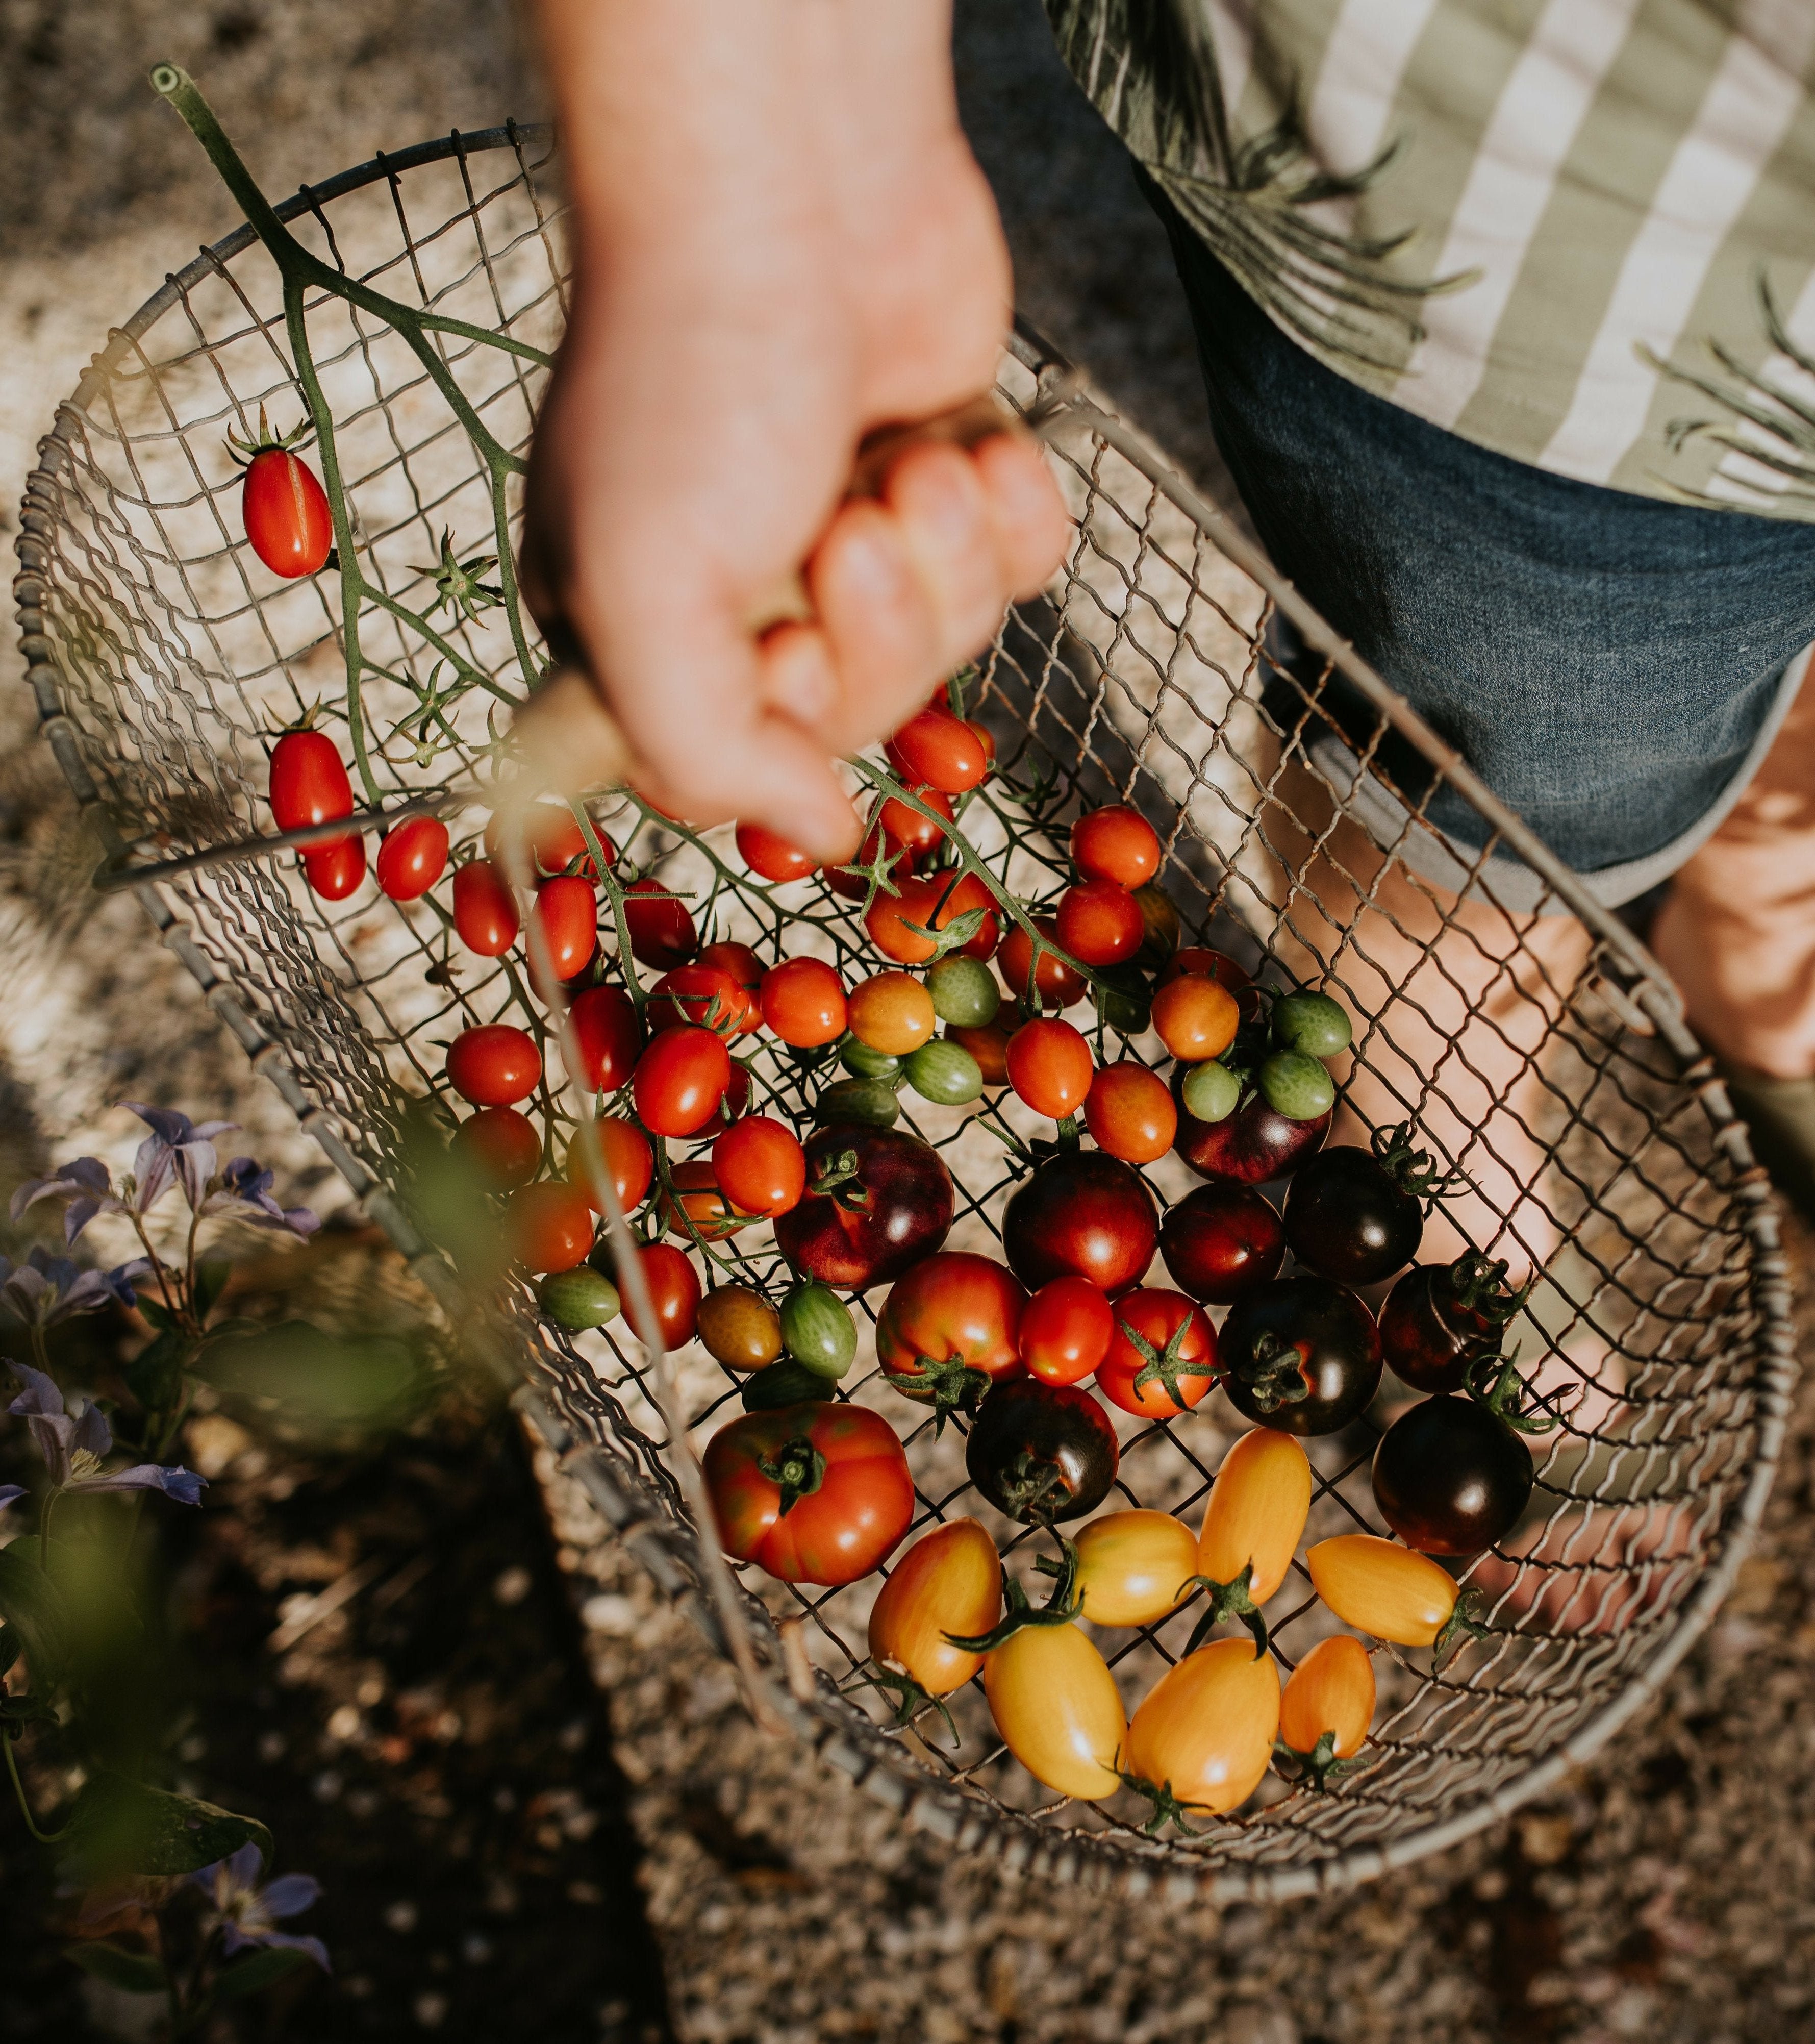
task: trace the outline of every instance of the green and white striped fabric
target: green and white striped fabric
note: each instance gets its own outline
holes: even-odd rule
[[[1278,323],[1333,368],[1394,402],[1477,444],[1568,477],[1644,494],[1815,520],[1815,0],[1046,0],[1063,55],[1087,93],[1199,232]]]

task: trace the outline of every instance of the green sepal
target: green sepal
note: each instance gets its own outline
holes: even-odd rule
[[[884,1366],[882,1375],[892,1389],[918,1402],[931,1403],[934,1408],[936,1439],[942,1435],[944,1425],[955,1412],[973,1417],[992,1382],[988,1373],[968,1365],[961,1355],[941,1360],[917,1356],[918,1370],[901,1370]]]
[[[1270,1414],[1284,1405],[1303,1402],[1310,1397],[1311,1388],[1299,1350],[1270,1330],[1263,1330],[1255,1339],[1252,1355],[1242,1363],[1231,1365],[1231,1372],[1250,1393],[1255,1407],[1263,1414]]]
[[[773,1456],[758,1456],[756,1466],[763,1476],[778,1486],[780,1492],[779,1515],[784,1518],[803,1497],[815,1494],[821,1487],[827,1466],[826,1458],[805,1435],[790,1439]]]
[[[1192,1576],[1180,1586],[1181,1592],[1191,1586],[1200,1587],[1209,1592],[1210,1602],[1195,1626],[1185,1646],[1188,1655],[1202,1646],[1215,1625],[1230,1617],[1241,1617],[1256,1640],[1257,1658],[1268,1650],[1268,1633],[1263,1616],[1250,1598],[1253,1566],[1250,1561],[1236,1577],[1226,1583],[1202,1575]]]
[[[1188,1313],[1172,1333],[1164,1351],[1157,1350],[1126,1320],[1118,1322],[1119,1331],[1144,1359],[1143,1366],[1133,1380],[1131,1389],[1138,1393],[1154,1380],[1161,1382],[1180,1415],[1188,1408],[1179,1393],[1178,1379],[1182,1376],[1215,1377],[1218,1366],[1211,1362],[1182,1362],[1179,1353],[1191,1325],[1191,1316]]]
[[[961,1742],[955,1723],[944,1700],[933,1696],[904,1671],[873,1660],[863,1665],[877,1671],[872,1675],[860,1669],[846,1686],[851,1689],[872,1687],[890,1696],[895,1729],[908,1729],[929,1708],[937,1711],[943,1719],[954,1748]]]
[[[1475,1614],[1481,1608],[1479,1593],[1472,1589],[1460,1593],[1448,1620],[1433,1640],[1433,1669],[1441,1667],[1454,1645],[1461,1639],[1484,1639],[1491,1636],[1491,1628],[1479,1621]]]
[[[1276,1760],[1295,1769],[1287,1777],[1299,1786],[1307,1785],[1316,1793],[1327,1792],[1330,1784],[1367,1764],[1361,1754],[1339,1759],[1334,1754],[1334,1732],[1326,1729],[1310,1752],[1303,1753],[1277,1738],[1273,1744]]]
[[[982,1635],[966,1636],[944,1634],[947,1643],[961,1650],[987,1654],[1023,1627],[1056,1626],[1071,1623],[1081,1611],[1082,1593],[1076,1581],[1079,1558],[1075,1545],[1054,1532],[1061,1550],[1061,1559],[1055,1563],[1043,1557],[1036,1562],[1036,1568],[1056,1577],[1054,1586],[1044,1607],[1033,1608],[1019,1581],[1003,1570],[1003,1582],[1005,1615],[997,1625]]]
[[[1125,1770],[1116,1770],[1123,1786],[1154,1805],[1152,1815],[1142,1827],[1142,1835],[1156,1838],[1168,1823],[1192,1837],[1206,1835],[1185,1821],[1185,1812],[1203,1807],[1180,1802],[1173,1794],[1169,1781],[1157,1786],[1143,1777]]]

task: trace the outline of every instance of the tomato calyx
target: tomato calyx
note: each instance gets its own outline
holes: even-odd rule
[[[1536,1282],[1535,1277],[1516,1289],[1507,1285],[1508,1265],[1505,1260],[1491,1261],[1479,1251],[1469,1249],[1443,1273],[1443,1281],[1461,1312],[1481,1317],[1496,1327],[1505,1324],[1522,1308]]]
[[[308,444],[314,436],[313,423],[305,416],[288,434],[277,435],[270,428],[266,406],[261,403],[259,415],[259,429],[256,439],[244,440],[228,430],[224,440],[232,459],[242,465],[248,465],[259,454],[267,451],[293,451]]]
[[[1249,1561],[1236,1577],[1226,1583],[1203,1575],[1193,1575],[1180,1585],[1181,1591],[1188,1587],[1203,1588],[1209,1593],[1210,1603],[1194,1627],[1185,1649],[1188,1655],[1202,1646],[1214,1627],[1229,1617],[1240,1617],[1255,1639],[1257,1658],[1268,1651],[1269,1636],[1264,1619],[1251,1597],[1253,1565]]]
[[[431,617],[445,604],[455,615],[475,621],[482,612],[504,602],[504,590],[480,579],[498,565],[497,555],[476,555],[464,562],[458,560],[454,552],[451,528],[444,528],[439,546],[439,558],[436,567],[417,569],[418,573],[432,576],[437,594],[424,615]]]
[[[961,1354],[940,1359],[916,1354],[914,1370],[888,1368],[883,1372],[891,1387],[908,1397],[933,1405],[936,1439],[942,1437],[944,1425],[954,1412],[962,1412],[967,1418],[973,1416],[993,1381],[987,1371],[969,1366]]]
[[[1126,1320],[1118,1320],[1119,1331],[1144,1360],[1142,1367],[1134,1378],[1130,1389],[1138,1393],[1153,1381],[1161,1381],[1175,1407],[1182,1413],[1188,1403],[1180,1394],[1179,1380],[1181,1377],[1214,1377],[1218,1373],[1218,1365],[1207,1362],[1187,1362],[1180,1359],[1183,1344],[1193,1329],[1194,1316],[1188,1313],[1174,1329],[1164,1350],[1157,1349]],[[1296,1350],[1289,1351],[1296,1358]]]
[[[1505,1356],[1497,1347],[1483,1347],[1468,1366],[1463,1385],[1469,1397],[1515,1433],[1533,1436],[1546,1435],[1561,1424],[1562,1414],[1550,1412],[1526,1412],[1521,1406],[1526,1385],[1517,1370],[1516,1358]],[[1585,1395],[1585,1385],[1577,1396]]]
[[[1034,1562],[1037,1570],[1057,1578],[1045,1605],[1033,1607],[1019,1581],[1003,1571],[1004,1616],[997,1625],[982,1635],[967,1636],[944,1635],[948,1644],[965,1651],[988,1654],[1024,1627],[1065,1626],[1076,1618],[1082,1609],[1083,1593],[1076,1581],[1078,1557],[1075,1544],[1053,1531],[1063,1552],[1060,1560],[1042,1557]]]
[[[893,1716],[892,1730],[908,1730],[929,1708],[937,1712],[944,1721],[954,1749],[961,1743],[960,1736],[946,1701],[933,1696],[904,1669],[892,1662],[872,1661],[864,1665],[877,1672],[867,1674],[861,1669],[841,1688],[841,1693],[862,1688],[874,1688],[888,1696]]]
[[[1469,1185],[1465,1174],[1456,1170],[1440,1173],[1430,1153],[1412,1147],[1410,1122],[1406,1121],[1372,1132],[1371,1146],[1375,1159],[1395,1189],[1419,1201],[1432,1203],[1455,1195]]]
[[[1263,1330],[1256,1336],[1249,1349],[1231,1364],[1232,1374],[1249,1392],[1257,1412],[1268,1415],[1284,1405],[1303,1402],[1310,1397],[1311,1386],[1303,1366],[1303,1358],[1299,1348],[1270,1330]]]
[[[871,1193],[861,1176],[861,1161],[856,1150],[846,1150],[829,1158],[807,1187],[809,1193],[831,1198],[844,1210],[861,1213],[867,1212],[871,1204]]]
[[[1491,1628],[1479,1620],[1475,1614],[1481,1608],[1480,1593],[1472,1589],[1461,1592],[1449,1618],[1432,1642],[1433,1671],[1441,1668],[1454,1645],[1462,1639],[1485,1639],[1490,1636]]]
[[[1174,1794],[1169,1781],[1157,1785],[1142,1776],[1123,1769],[1116,1769],[1122,1785],[1153,1805],[1152,1814],[1142,1828],[1142,1836],[1157,1837],[1168,1823],[1190,1836],[1200,1837],[1207,1835],[1186,1821],[1186,1812],[1202,1809],[1207,1806],[1181,1802]]]
[[[1334,1752],[1335,1731],[1326,1729],[1310,1753],[1303,1752],[1277,1738],[1274,1743],[1275,1760],[1284,1777],[1297,1787],[1308,1786],[1314,1793],[1328,1793],[1331,1784],[1367,1764],[1366,1756],[1359,1754],[1345,1758],[1337,1758]]]
[[[779,1514],[783,1518],[804,1498],[819,1491],[827,1469],[827,1459],[807,1435],[798,1435],[789,1440],[772,1457],[765,1454],[756,1458],[756,1466],[762,1475],[780,1488]]]
[[[892,847],[879,830],[875,832],[877,851],[868,862],[857,859],[835,869],[838,872],[865,882],[865,891],[857,911],[859,920],[867,916],[879,893],[897,897],[901,891],[891,877],[896,867],[908,857],[906,847],[897,845]]]

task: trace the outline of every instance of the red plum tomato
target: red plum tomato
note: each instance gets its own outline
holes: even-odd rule
[[[635,960],[661,973],[692,961],[700,947],[693,919],[685,903],[662,882],[650,874],[636,881],[625,893],[623,909]]]
[[[836,970],[821,959],[804,957],[786,960],[767,970],[761,982],[761,1007],[763,1022],[781,1041],[796,1048],[815,1047],[835,1040],[846,1032],[848,997]]]
[[[796,1206],[804,1193],[806,1166],[804,1151],[795,1135],[779,1121],[758,1114],[736,1120],[714,1140],[711,1161],[718,1185],[736,1212],[762,1218],[774,1218]]]
[[[484,1108],[459,1124],[453,1139],[454,1151],[466,1162],[487,1189],[503,1192],[529,1183],[540,1166],[543,1151],[541,1137],[528,1119],[512,1107],[501,1105]]]
[[[380,844],[375,863],[376,878],[382,890],[389,898],[401,901],[416,900],[434,886],[446,866],[449,847],[449,836],[446,824],[436,816],[419,816],[406,820],[390,831]]]
[[[542,1274],[573,1269],[585,1261],[593,1243],[595,1225],[592,1208],[576,1187],[557,1180],[524,1185],[511,1193],[505,1212],[505,1234],[513,1256],[531,1272]]]
[[[722,1039],[710,1030],[692,1024],[663,1029],[651,1039],[638,1061],[631,1085],[637,1116],[653,1133],[670,1138],[695,1135],[712,1118],[731,1082],[732,1065]]]
[[[1126,1162],[1139,1165],[1155,1162],[1170,1149],[1177,1130],[1177,1111],[1168,1086],[1155,1074],[1136,1061],[1125,1061],[1097,1070],[1084,1105],[1086,1126],[1100,1148]]]
[[[585,989],[574,998],[568,1009],[568,1022],[581,1070],[574,1074],[589,1091],[611,1093],[629,1082],[645,1040],[643,1027],[630,995],[616,986],[600,986]]]
[[[332,901],[345,899],[355,891],[363,879],[367,867],[364,840],[355,836],[305,849],[300,855],[307,884],[319,897]]]
[[[287,448],[267,444],[255,452],[246,467],[242,494],[242,514],[248,537],[261,563],[282,578],[293,579],[318,573],[325,564],[334,544],[332,514],[323,486],[307,463]]]
[[[445,1064],[449,1080],[456,1092],[476,1106],[512,1105],[532,1093],[542,1076],[542,1060],[534,1039],[521,1029],[508,1024],[490,1024],[465,1029],[449,1046]]]
[[[465,947],[482,956],[497,957],[508,950],[518,935],[520,924],[516,899],[499,869],[487,859],[474,859],[456,869],[453,883],[453,913],[456,933]]]
[[[778,834],[758,824],[743,820],[736,826],[735,841],[738,851],[746,864],[761,878],[773,883],[782,884],[805,878],[819,870],[816,863]]]

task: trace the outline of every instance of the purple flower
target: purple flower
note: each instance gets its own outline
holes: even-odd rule
[[[0,1309],[28,1326],[49,1327],[72,1316],[98,1312],[114,1301],[129,1307],[136,1304],[133,1285],[150,1274],[151,1266],[142,1258],[108,1271],[81,1270],[69,1258],[50,1258],[41,1247],[33,1247],[25,1263],[16,1266],[0,1254]]]
[[[274,1175],[249,1158],[236,1158],[221,1170],[213,1138],[238,1127],[224,1120],[195,1124],[180,1112],[132,1101],[125,1104],[152,1130],[136,1153],[132,1170],[116,1189],[106,1165],[94,1157],[78,1158],[52,1176],[20,1185],[12,1197],[10,1212],[15,1220],[41,1198],[66,1197],[65,1241],[72,1243],[94,1217],[106,1212],[140,1217],[150,1212],[173,1184],[180,1185],[190,1211],[199,1217],[228,1214],[262,1225],[286,1228],[305,1238],[320,1225],[307,1208],[282,1209],[269,1193]]]
[[[113,1449],[111,1430],[103,1413],[84,1400],[73,1414],[66,1410],[63,1393],[46,1374],[15,1362],[10,1367],[25,1388],[8,1408],[12,1414],[24,1418],[57,1491],[75,1493],[156,1489],[182,1503],[198,1506],[205,1479],[183,1468],[142,1464],[104,1474],[101,1465]]]
[[[326,1947],[320,1939],[281,1933],[274,1925],[310,1908],[321,1892],[318,1881],[307,1874],[285,1875],[260,1886],[261,1856],[257,1845],[248,1842],[230,1857],[188,1877],[192,1883],[209,1896],[212,1904],[211,1923],[224,1929],[223,1949],[227,1956],[254,1946],[286,1947],[302,1950],[325,1971],[332,1971]]]
[[[0,1510],[27,1495],[25,1487],[15,1485],[0,1485]]]

